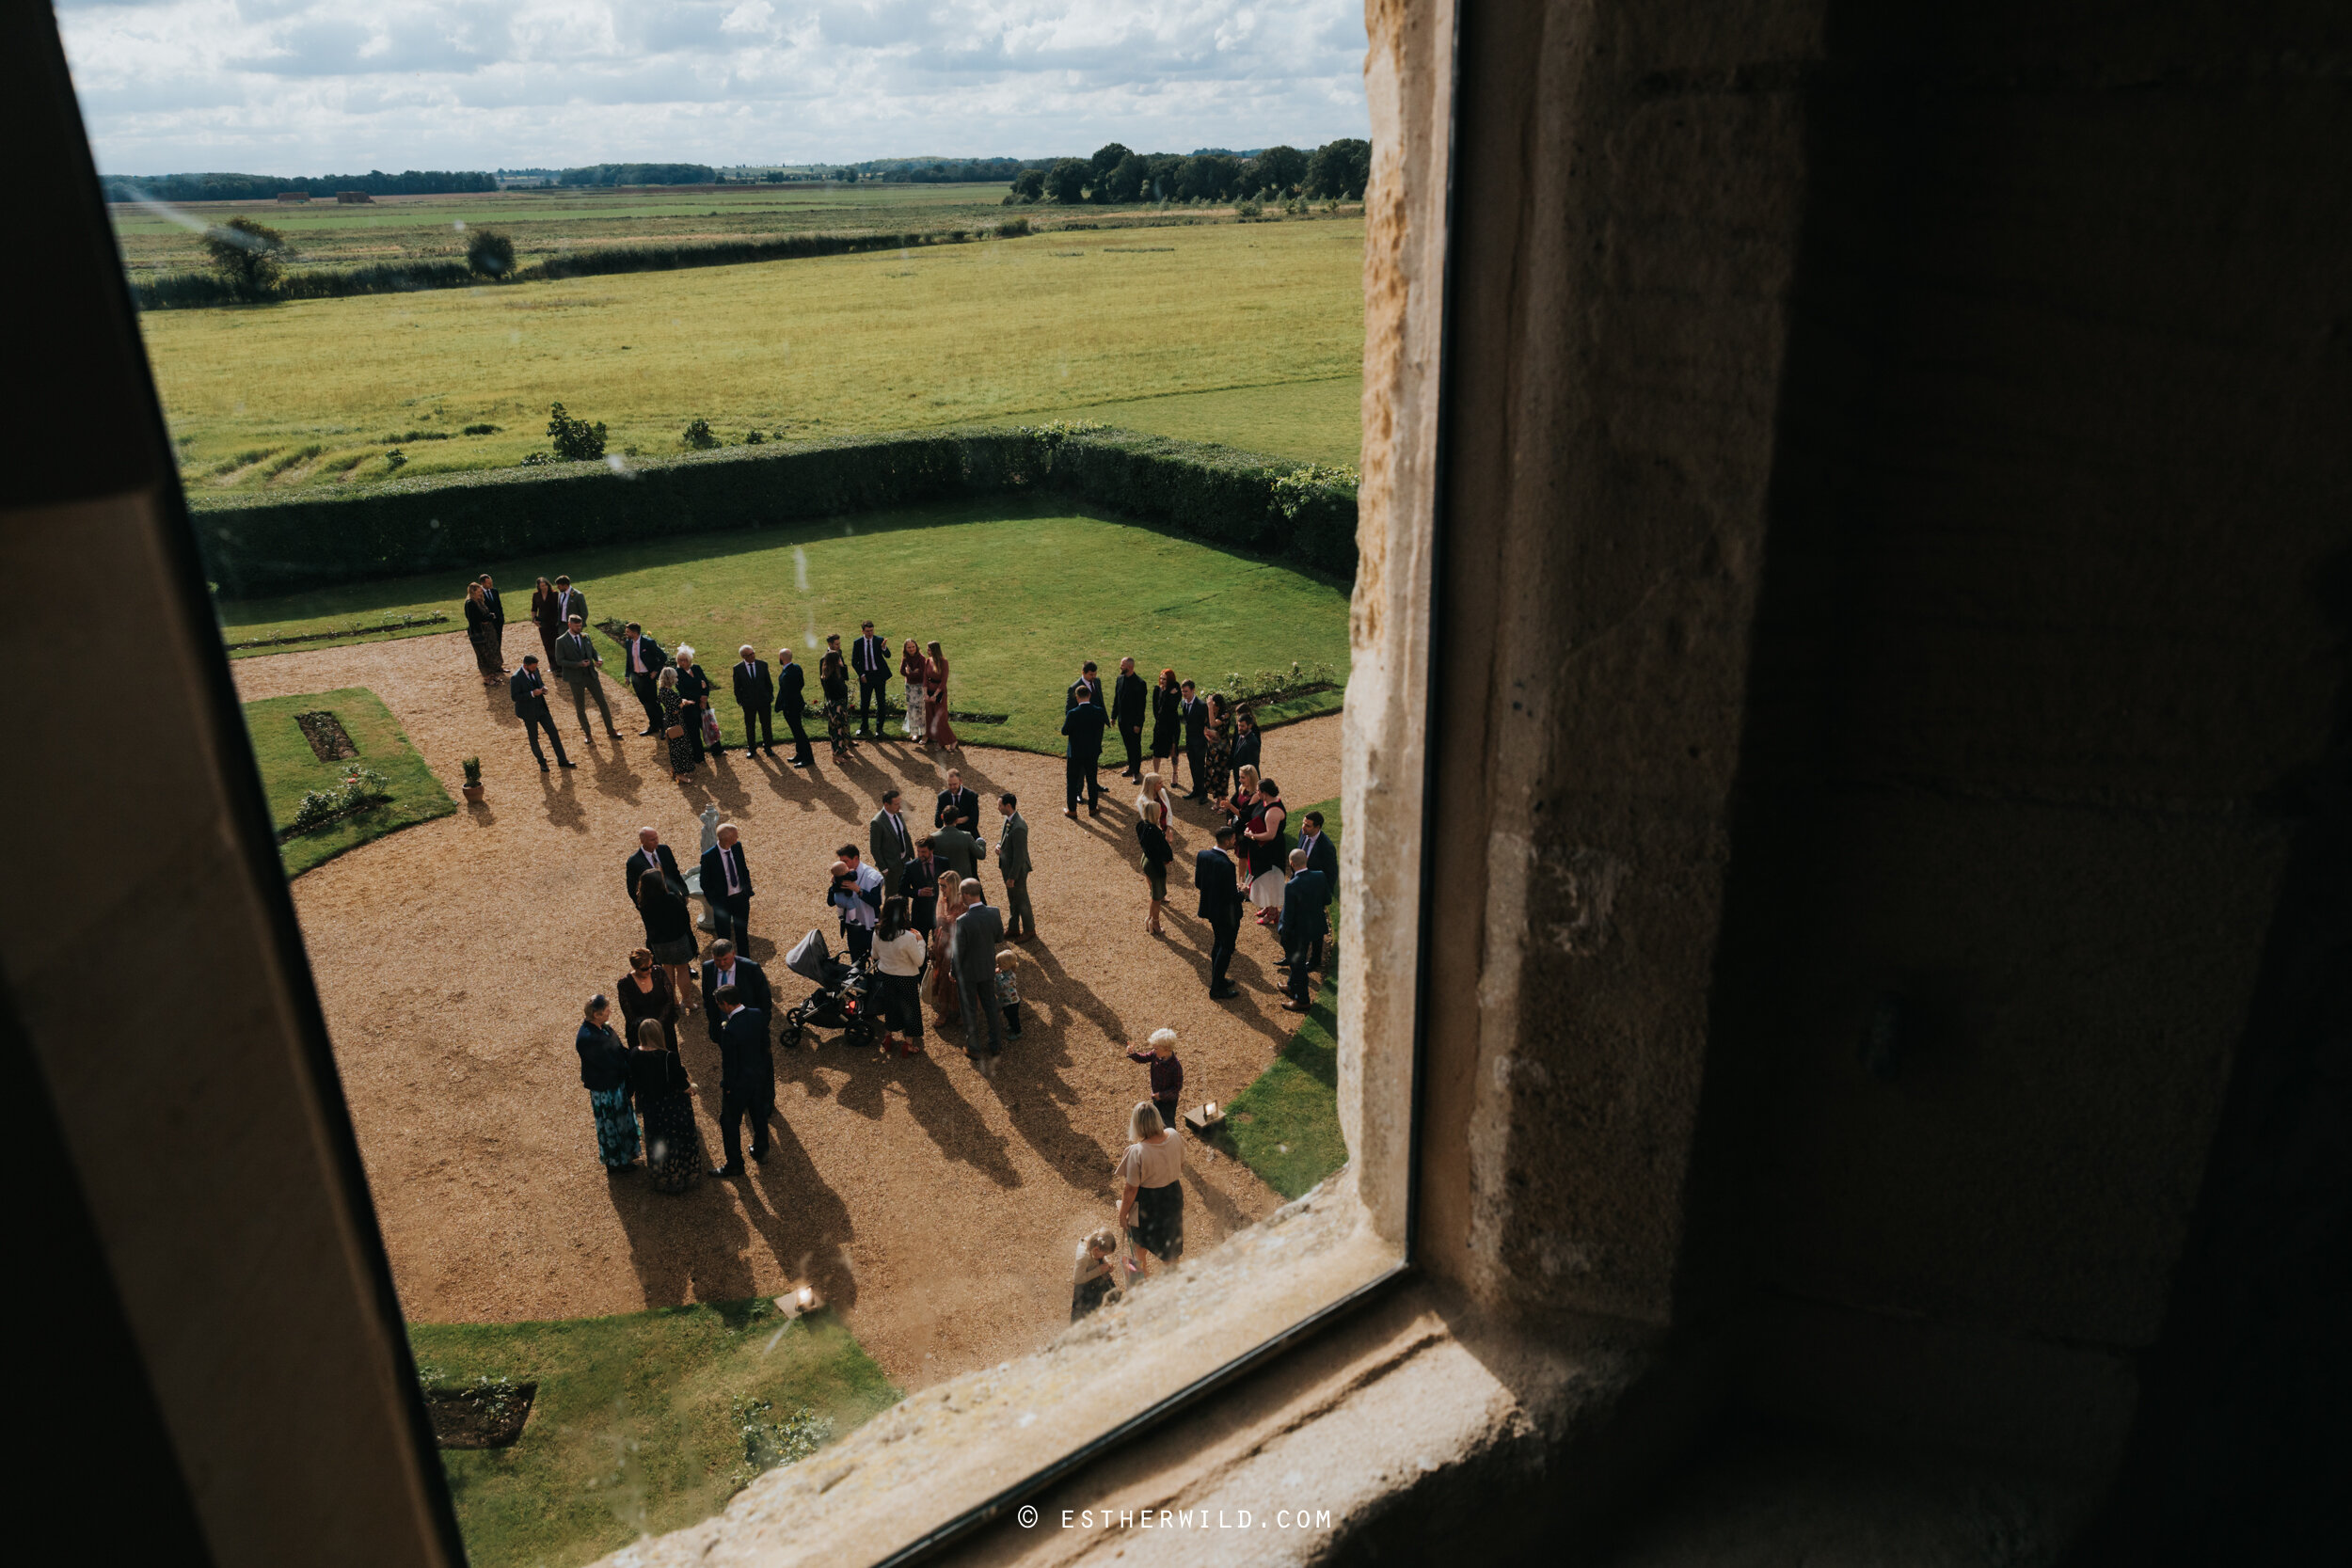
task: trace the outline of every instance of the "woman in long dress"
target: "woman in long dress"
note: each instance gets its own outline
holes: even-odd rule
[[[695,997],[692,970],[699,947],[687,900],[672,889],[660,866],[646,868],[638,878],[636,898],[645,937],[645,947],[653,960],[666,967],[672,995],[681,1010],[694,1011],[699,1005]]]
[[[838,633],[828,638],[828,648],[818,668],[830,747],[836,759],[846,756],[856,745],[850,735],[850,721],[848,664],[838,646]]]
[[[940,875],[933,926],[930,935],[931,974],[929,983],[931,1002],[942,1028],[961,1019],[961,994],[950,962],[955,922],[968,907],[962,900],[960,879],[944,869]]]
[[[1257,785],[1259,804],[1247,832],[1252,878],[1248,895],[1260,911],[1258,924],[1268,927],[1279,926],[1287,879],[1288,841],[1285,834],[1286,809],[1280,801],[1279,785],[1271,780],[1262,780]]]
[[[691,756],[690,772],[705,759],[705,717],[710,708],[711,683],[707,674],[695,664],[695,649],[682,642],[674,650],[672,669],[664,673],[675,674],[680,700]]]
[[[1209,707],[1205,738],[1205,759],[1207,770],[1207,795],[1213,800],[1223,800],[1231,772],[1234,728],[1230,705],[1221,692],[1212,692],[1207,699]]]
[[[949,665],[939,641],[933,641],[928,644],[929,657],[926,663],[926,730],[929,742],[949,751],[960,751],[960,746],[948,718],[948,690]]]
[[[922,650],[914,639],[907,638],[902,646],[899,673],[903,681],[906,710],[904,733],[910,742],[927,741],[927,667]]]
[[[485,686],[498,686],[506,679],[499,659],[494,619],[479,582],[469,583],[463,610],[467,625],[467,635],[476,659],[480,676]]]
[[[591,997],[584,1009],[584,1021],[576,1037],[582,1086],[589,1094],[600,1160],[609,1170],[625,1170],[633,1165],[640,1154],[640,1131],[637,1114],[632,1107],[627,1071],[628,1050],[621,1036],[610,1026],[611,1004],[604,995]]]
[[[676,1050],[679,1004],[666,969],[656,964],[649,949],[642,946],[629,955],[630,971],[616,981],[613,993],[618,1000],[623,1022],[622,1032],[627,1038],[634,1039],[642,1023],[650,1019],[662,1024],[670,1049]]]
[[[530,603],[531,618],[543,644],[544,667],[551,673],[555,668],[554,658],[555,641],[564,629],[557,605],[559,596],[548,578],[540,576],[536,580]]]
[[[1152,723],[1150,754],[1158,770],[1172,778],[1175,771],[1171,763],[1182,743],[1182,693],[1173,669],[1163,669],[1151,696]]]
[[[636,1046],[629,1053],[628,1081],[644,1124],[647,1164],[655,1189],[666,1193],[683,1193],[698,1180],[704,1170],[698,1133],[689,1095],[691,1085],[677,1052],[667,1045],[660,1022],[649,1018],[640,1024]]]
[[[683,784],[691,781],[697,743],[691,736],[692,719],[687,709],[677,685],[677,672],[674,666],[664,665],[658,678],[658,699],[662,718],[668,757],[675,782]]]

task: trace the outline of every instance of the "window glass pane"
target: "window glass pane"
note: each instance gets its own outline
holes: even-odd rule
[[[587,5],[159,3],[62,6],[59,16],[428,1399],[474,1560],[576,1562],[709,1514],[768,1469],[806,1463],[915,1393],[1016,1362],[1098,1310],[1151,1327],[1155,1354],[929,1498],[909,1537],[1139,1412],[1390,1266],[1330,1197],[1348,1164],[1333,1002],[1343,967],[1340,714],[1349,677],[1363,338],[1364,39],[1357,7]],[[1168,1305],[1236,1241],[1292,1260],[1279,1288],[1200,1286],[1197,1310]],[[1319,1187],[1325,1205],[1278,1236],[1265,1222]]]

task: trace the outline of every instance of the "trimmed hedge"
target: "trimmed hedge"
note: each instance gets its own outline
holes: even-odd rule
[[[1329,478],[1288,488],[1286,515],[1275,484],[1299,467],[1217,446],[1111,430],[1045,428],[968,429],[733,448],[615,467],[612,460],[421,477],[335,496],[308,490],[255,501],[191,496],[191,515],[209,576],[226,598],[258,597],[438,569],[478,571],[483,562],[575,547],[795,522],[874,510],[1033,488],[1075,497],[1134,519],[1353,579],[1357,503],[1353,485]]]

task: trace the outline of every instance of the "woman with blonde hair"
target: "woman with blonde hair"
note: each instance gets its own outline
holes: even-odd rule
[[[501,667],[494,617],[480,581],[467,584],[463,611],[467,626],[467,635],[476,659],[480,676],[485,686],[497,686],[505,682],[505,673]]]
[[[678,685],[678,672],[675,666],[665,665],[657,677],[658,699],[674,782],[682,784],[691,782],[694,763],[693,743],[689,739],[691,723]]]
[[[949,721],[947,690],[949,666],[939,641],[933,640],[928,645],[929,657],[926,664],[926,731],[928,741],[950,752],[960,751],[960,745]]]
[[[942,1028],[961,1019],[961,992],[952,970],[951,956],[955,922],[968,907],[961,894],[961,879],[944,870],[938,879],[938,894],[932,927],[929,937],[931,974],[930,982],[930,998]]]
[[[921,647],[915,639],[910,637],[903,641],[898,671],[904,683],[905,710],[904,734],[908,741],[928,744],[927,721],[927,665]]]
[[[1125,1270],[1137,1276],[1144,1271],[1139,1254],[1148,1252],[1170,1266],[1182,1260],[1183,1247],[1182,1148],[1176,1130],[1166,1123],[1152,1100],[1137,1101],[1127,1123],[1129,1143],[1116,1168],[1122,1194],[1117,1216],[1131,1244]]]
[[[1136,802],[1137,820],[1136,830],[1141,852],[1140,865],[1151,892],[1145,929],[1151,934],[1164,934],[1162,918],[1167,900],[1168,870],[1175,856],[1170,799],[1157,770],[1145,772],[1142,790]]]

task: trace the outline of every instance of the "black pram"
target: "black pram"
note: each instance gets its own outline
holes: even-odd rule
[[[806,1028],[840,1029],[844,1044],[861,1047],[873,1044],[877,1004],[870,995],[871,976],[866,970],[832,957],[820,931],[812,928],[786,956],[786,968],[813,983],[819,989],[784,1015],[781,1044],[788,1050],[803,1045]]]

